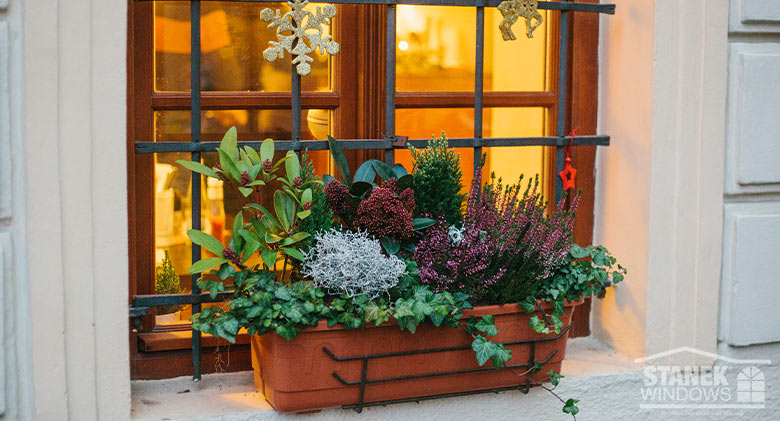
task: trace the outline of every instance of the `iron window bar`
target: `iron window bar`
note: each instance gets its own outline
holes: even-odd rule
[[[567,60],[568,54],[568,12],[615,14],[615,4],[581,3],[566,1],[539,1],[538,9],[560,12],[559,38],[558,81],[556,136],[504,138],[483,138],[483,130],[484,7],[497,7],[502,0],[309,0],[313,3],[372,5],[387,5],[387,27],[385,99],[386,118],[384,139],[360,139],[344,141],[343,149],[385,150],[385,161],[392,166],[394,162],[394,149],[406,143],[406,138],[395,133],[396,5],[456,6],[476,7],[476,36],[474,110],[474,138],[449,139],[449,147],[474,147],[474,164],[476,169],[483,147],[514,146],[554,146],[556,150],[556,174],[563,169],[565,145],[580,146],[586,145],[609,146],[610,136],[576,136],[564,139],[567,118],[566,109]],[[210,0],[172,0],[190,2],[191,128],[191,142],[135,142],[135,153],[189,152],[193,162],[200,162],[202,153],[216,150],[217,142],[202,142],[201,111],[201,2]],[[148,307],[176,304],[191,304],[193,314],[201,311],[201,303],[225,300],[230,295],[221,293],[216,301],[202,293],[197,285],[198,275],[191,275],[191,294],[168,295],[165,299],[157,299],[166,295],[137,295],[133,297],[129,313],[134,325],[138,326],[138,317],[149,314]],[[275,142],[278,150],[326,150],[327,141],[301,141],[301,92],[300,77],[292,64],[291,69],[291,109],[292,115],[291,140]],[[192,229],[201,229],[201,177],[191,177]],[[201,331],[192,330],[193,381],[199,381],[201,377]],[[562,179],[555,177],[555,197],[557,202],[562,196]],[[201,259],[201,247],[192,244],[192,264]],[[425,147],[428,139],[414,139],[407,142],[419,148]],[[227,0],[231,2],[254,3],[268,3],[279,2],[272,0]],[[239,144],[259,148],[260,142],[239,142]],[[133,0],[138,2],[155,0]]]
[[[364,402],[366,385],[460,374],[465,374],[497,370],[491,367],[484,367],[467,369],[424,373],[420,374],[370,379],[368,375],[369,361],[383,358],[430,354],[458,351],[471,350],[471,346],[460,346],[384,353],[380,353],[355,356],[339,357],[326,346],[321,349],[334,361],[340,362],[360,360],[362,363],[360,380],[346,381],[336,370],[331,373],[343,386],[359,386],[359,398],[357,403],[342,406],[343,409],[352,409],[359,413],[366,407],[411,402],[441,398],[502,391],[524,389],[526,393],[532,385],[526,376],[526,383],[518,386],[494,388],[475,391],[450,393],[411,398],[379,401]],[[554,341],[563,337],[571,327],[568,326],[555,336],[540,339],[509,341],[500,343],[505,346],[518,345],[529,345],[530,353],[528,362],[506,365],[500,370],[510,370],[516,368],[530,368],[538,364],[544,364],[548,362],[557,354],[558,350],[553,350],[541,360],[536,361],[536,343]]]

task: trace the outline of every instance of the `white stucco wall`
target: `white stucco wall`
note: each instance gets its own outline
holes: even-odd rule
[[[608,246],[630,271],[626,281],[595,306],[593,334],[631,356],[650,354],[682,346],[689,346],[712,352],[716,351],[717,315],[721,255],[722,193],[726,87],[728,0],[616,0],[618,12],[615,17],[602,19],[599,131],[613,136],[609,149],[600,150],[598,159],[594,241]]]
[[[31,301],[27,316],[32,322],[32,353],[36,416],[42,420],[125,420],[129,413],[129,396],[127,288],[126,75],[126,34],[127,2],[122,0],[24,0],[23,7],[24,99],[24,158],[17,162],[25,167],[22,179],[25,183],[28,281]]]
[[[30,301],[27,281],[26,238],[25,224],[26,220],[25,197],[24,152],[22,37],[22,5],[20,0],[0,0],[0,418],[11,420],[16,419],[32,419],[34,412],[32,377],[31,340],[31,328],[29,319]]]

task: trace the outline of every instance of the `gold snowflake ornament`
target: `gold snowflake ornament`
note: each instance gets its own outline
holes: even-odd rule
[[[266,22],[270,22],[268,28],[277,28],[277,36],[279,41],[270,41],[270,47],[264,50],[264,58],[271,63],[278,58],[283,58],[285,50],[293,56],[292,63],[296,65],[296,69],[299,75],[305,75],[310,74],[313,58],[308,55],[319,48],[321,54],[327,53],[331,55],[337,54],[339,50],[339,44],[331,39],[331,35],[324,35],[322,25],[330,25],[330,21],[336,14],[336,7],[330,4],[316,8],[316,14],[303,8],[310,2],[307,0],[293,0],[286,3],[293,9],[282,15],[278,8],[275,12],[269,8],[265,8],[261,13],[262,19]]]

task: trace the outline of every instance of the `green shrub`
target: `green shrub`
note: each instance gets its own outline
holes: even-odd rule
[[[300,243],[301,251],[307,251],[313,244],[313,234],[329,230],[333,225],[333,213],[329,208],[320,178],[316,175],[314,167],[311,161],[308,157],[308,152],[304,152],[302,156],[303,165],[301,169],[301,176],[304,183],[311,181],[317,181],[311,184],[312,194],[312,204],[311,215],[307,218],[301,221],[301,230],[308,233],[312,234],[312,237],[310,237]]]
[[[451,225],[461,224],[463,217],[462,213],[463,203],[466,195],[462,193],[463,189],[459,155],[452,149],[447,149],[448,144],[446,136],[443,132],[441,138],[432,138],[425,150],[419,150],[410,147],[414,163],[413,172],[416,209],[416,216],[422,216],[429,215],[435,218],[443,218]]]
[[[155,288],[156,294],[177,294],[183,292],[180,283],[180,279],[169,257],[168,251],[166,249],[161,265],[156,267],[155,276]],[[173,313],[179,310],[179,306],[159,306],[157,309],[159,314],[168,314]]]

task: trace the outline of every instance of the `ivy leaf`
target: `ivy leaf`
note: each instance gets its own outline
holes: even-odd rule
[[[591,254],[590,253],[587,249],[581,247],[575,243],[573,243],[571,247],[570,252],[571,256],[575,259],[579,259],[587,257]]]
[[[189,272],[191,274],[195,274],[200,273],[227,262],[227,260],[223,258],[219,257],[212,257],[203,259],[195,263],[190,267]]]
[[[491,359],[494,368],[500,368],[504,367],[507,362],[511,359],[511,350],[504,348],[503,344],[497,344],[496,349]]]
[[[529,314],[534,312],[536,308],[536,301],[532,296],[528,296],[530,297],[527,297],[522,301],[517,304],[523,308],[525,312]]]
[[[487,340],[484,336],[478,335],[475,339],[472,344],[472,349],[474,350],[478,364],[481,366],[485,364],[488,360],[492,358],[495,353],[497,349],[496,344],[492,342]]]
[[[560,379],[566,377],[557,373],[552,370],[549,370],[547,374],[550,376],[550,381],[553,386],[558,386]]]
[[[235,274],[235,268],[231,265],[223,263],[217,273],[217,275],[220,279],[225,280],[231,277]]]
[[[387,310],[381,307],[375,302],[369,302],[366,306],[364,311],[365,315],[364,318],[366,322],[374,321],[375,326],[378,326],[385,322],[389,320],[389,314]]]
[[[205,248],[209,251],[218,256],[222,256],[224,247],[219,240],[209,234],[203,232],[199,230],[190,229],[187,233],[192,242]]]
[[[297,329],[293,326],[280,325],[276,327],[275,332],[281,336],[285,339],[289,341],[297,336]]]
[[[484,315],[481,320],[475,323],[474,327],[480,331],[485,333],[487,336],[492,337],[498,335],[498,329],[495,325],[493,316],[489,315]]]
[[[565,404],[562,410],[565,414],[566,413],[570,414],[574,416],[575,415],[579,412],[579,409],[576,404],[580,401],[579,400],[573,399],[568,399],[565,403]]]
[[[560,333],[563,326],[563,323],[559,315],[552,315],[550,318],[553,325],[554,330],[556,334]]]
[[[289,289],[285,286],[280,287],[274,291],[274,296],[280,300],[284,301],[288,301],[292,299],[293,297]]]
[[[556,315],[560,316],[565,314],[564,301],[562,296],[561,299],[555,301],[553,305],[554,309],[553,314]]]

